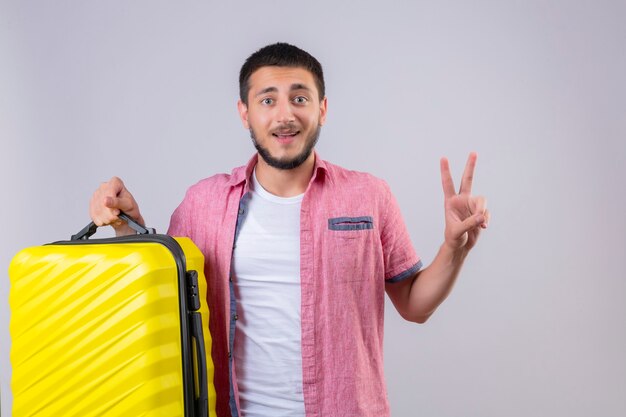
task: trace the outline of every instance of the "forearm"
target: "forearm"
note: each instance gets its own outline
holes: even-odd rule
[[[459,249],[454,249],[443,243],[436,256],[430,265],[416,274],[408,287],[402,313],[403,317],[408,320],[423,323],[433,314],[436,309],[447,297],[451,291],[469,250],[463,248]]]

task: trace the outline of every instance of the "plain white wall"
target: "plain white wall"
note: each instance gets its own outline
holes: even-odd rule
[[[249,53],[270,42],[289,41],[309,51],[324,64],[330,112],[317,149],[324,158],[352,169],[367,171],[388,180],[399,201],[416,248],[428,264],[442,241],[443,217],[438,158],[449,155],[457,182],[469,150],[480,152],[474,191],[487,196],[494,219],[469,259],[453,294],[425,326],[407,323],[387,304],[385,345],[386,375],[393,416],[626,416],[626,286],[622,263],[626,245],[626,80],[626,4],[622,1],[564,1],[316,2],[86,1],[5,1],[0,4],[0,181],[2,186],[0,264],[5,272],[18,249],[68,237],[88,222],[87,201],[98,184],[116,174],[132,189],[149,224],[164,232],[186,188],[199,179],[244,163],[254,151],[236,113],[238,69]],[[0,356],[3,417],[11,414],[8,277],[0,280]]]

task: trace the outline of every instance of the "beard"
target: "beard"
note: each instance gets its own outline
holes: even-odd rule
[[[255,147],[262,159],[271,167],[282,170],[289,170],[297,168],[307,160],[316,144],[319,138],[321,130],[321,126],[318,126],[309,136],[305,138],[305,145],[303,149],[299,154],[292,158],[277,158],[271,155],[268,149],[259,144],[254,130],[250,127],[250,136]]]

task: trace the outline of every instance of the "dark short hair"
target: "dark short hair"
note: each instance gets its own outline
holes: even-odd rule
[[[285,43],[276,43],[263,47],[249,56],[241,68],[239,78],[239,88],[240,98],[243,103],[248,104],[249,82],[250,76],[257,70],[265,66],[293,67],[302,68],[309,71],[313,75],[319,95],[321,101],[325,96],[325,86],[322,67],[318,60],[305,51],[295,46]]]

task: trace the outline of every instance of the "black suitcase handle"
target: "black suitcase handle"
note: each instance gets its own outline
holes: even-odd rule
[[[207,370],[206,350],[205,348],[201,314],[198,312],[191,312],[192,333],[195,343],[195,347],[199,395],[196,399],[195,415],[198,417],[208,417],[208,393]]]
[[[153,228],[147,228],[141,225],[132,218],[125,213],[120,211],[118,218],[126,222],[133,230],[140,234],[155,234],[156,230]],[[86,226],[82,229],[76,234],[71,236],[71,241],[80,240],[88,240],[92,235],[96,233],[98,226],[92,221]]]

